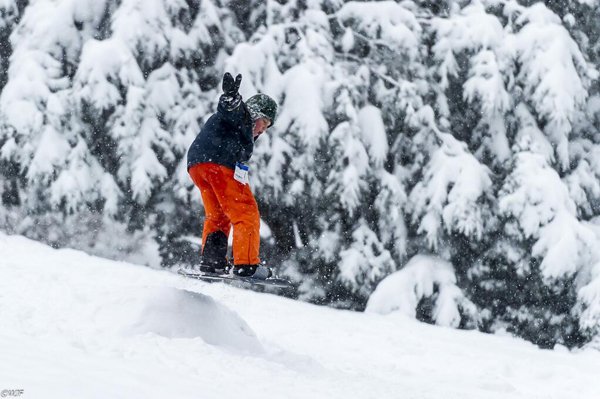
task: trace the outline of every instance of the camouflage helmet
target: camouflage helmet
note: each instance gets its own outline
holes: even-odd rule
[[[271,123],[270,127],[274,124],[277,116],[277,104],[272,98],[265,94],[256,94],[248,99],[246,102],[247,107],[252,116],[252,119],[255,121],[260,118],[267,118]]]

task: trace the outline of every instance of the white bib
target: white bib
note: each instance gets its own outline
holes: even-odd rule
[[[237,163],[235,168],[234,177],[235,180],[243,184],[249,184],[248,176],[249,168],[249,167],[240,163]]]

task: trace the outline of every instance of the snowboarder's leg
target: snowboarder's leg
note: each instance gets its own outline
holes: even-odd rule
[[[234,263],[238,265],[242,264],[255,265],[260,262],[259,256],[260,237],[259,233],[260,221],[260,217],[257,204],[251,191],[249,186],[241,183],[234,179],[234,171],[224,166],[215,165],[211,168],[211,172],[207,174],[207,179],[211,186],[223,210],[233,225],[233,251]]]
[[[227,256],[228,237],[231,226],[231,222],[223,210],[214,191],[207,178],[211,168],[207,166],[208,164],[198,164],[189,169],[190,175],[196,186],[200,189],[205,209],[205,219],[203,231],[202,250],[202,263],[215,269],[225,269],[227,265]]]
[[[234,226],[233,239],[233,256],[235,264],[249,264],[254,265],[260,262],[259,256],[260,238],[259,230],[260,222],[260,218],[257,204],[248,185],[244,185],[245,189],[241,197],[233,205],[229,207],[230,213],[230,218]]]

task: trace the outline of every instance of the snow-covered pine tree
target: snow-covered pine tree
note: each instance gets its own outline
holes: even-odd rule
[[[516,218],[520,234],[531,259],[529,263],[532,267],[529,279],[527,271],[518,277],[527,279],[529,283],[536,281],[535,286],[526,290],[534,295],[518,305],[514,304],[506,314],[512,320],[511,327],[527,338],[549,347],[558,342],[573,345],[581,343],[584,339],[580,333],[578,316],[574,309],[577,305],[578,290],[590,278],[586,275],[595,257],[596,238],[580,219],[583,213],[576,210],[574,179],[579,180],[578,189],[593,194],[594,188],[586,171],[585,162],[578,162],[578,138],[586,135],[583,112],[592,81],[598,77],[597,69],[590,64],[556,14],[539,3],[526,9],[516,9],[514,16],[514,46],[519,72],[515,77],[517,86],[522,88],[523,98],[530,107],[516,106],[517,132],[514,142],[515,150],[510,174],[504,184],[499,205],[501,213]],[[533,137],[529,143],[523,130],[528,130]],[[523,323],[524,317],[532,322]]]
[[[421,27],[410,9],[392,2],[356,3],[334,6],[328,2],[314,2],[307,5],[283,6],[276,14],[286,22],[272,24],[255,35],[252,45],[240,44],[227,64],[251,79],[242,83],[243,94],[250,95],[259,90],[280,99],[281,114],[273,130],[258,141],[254,159],[256,172],[253,178],[263,214],[281,249],[280,258],[285,260],[286,273],[300,284],[300,297],[314,301],[337,302],[338,306],[363,306],[375,283],[396,268],[396,261],[404,257],[406,250],[406,229],[404,224],[405,174],[391,148],[397,146],[401,130],[423,105],[422,96],[426,88],[419,52]]]
[[[514,2],[496,2],[486,8],[477,1],[460,8],[456,3],[429,21],[425,33],[429,38],[431,57],[430,73],[435,117],[431,111],[405,150],[405,167],[413,172],[410,180],[416,183],[409,197],[409,208],[414,217],[408,235],[426,233],[427,242],[409,241],[409,251],[429,248],[457,265],[458,285],[465,290],[479,307],[483,330],[506,328],[544,346],[551,346],[558,342],[573,346],[584,342],[598,329],[594,293],[596,273],[592,267],[597,258],[593,246],[597,239],[580,219],[595,216],[598,190],[597,177],[591,164],[597,135],[587,104],[591,83],[597,76],[596,70],[556,15],[541,3],[526,8]],[[451,165],[460,165],[456,152],[440,151],[439,136],[450,137],[462,150],[462,158],[470,160],[468,184],[460,188],[455,181],[461,175]],[[453,190],[468,206],[453,207],[450,194]],[[535,224],[532,210],[525,205],[530,200],[543,217]],[[584,324],[580,317],[583,308],[586,322],[585,338],[580,329]],[[464,210],[452,218],[450,209]],[[518,186],[528,194],[518,194]],[[531,147],[525,136],[536,143]]]
[[[472,81],[478,77],[473,73],[464,85],[466,99],[472,102],[474,92],[482,117],[471,139],[485,137],[486,129],[499,145],[489,146],[485,141],[471,141],[471,145],[479,145],[476,154],[498,172],[497,189],[499,199],[496,215],[499,224],[493,225],[474,255],[481,254],[480,260],[473,263],[466,276],[474,285],[464,284],[471,292],[471,298],[482,309],[483,329],[506,329],[544,346],[553,346],[556,342],[575,346],[583,341],[576,314],[578,290],[594,257],[594,235],[578,218],[576,203],[584,204],[597,190],[586,162],[578,162],[578,139],[586,130],[584,108],[591,82],[598,74],[588,61],[557,16],[540,2],[528,8],[509,1],[503,6],[507,23],[499,37],[503,38],[494,49],[494,56],[483,65],[485,82]],[[486,106],[485,96],[496,99],[497,106]],[[503,116],[494,123],[487,123],[499,113]],[[501,81],[494,77],[499,70],[505,76]],[[590,205],[579,207],[592,214]],[[485,94],[490,88],[495,97]],[[477,68],[478,54],[473,59]]]
[[[334,51],[329,35],[329,22],[326,15],[320,9],[300,10],[295,11],[301,13],[298,18],[290,17],[288,24],[276,24],[258,31],[252,44],[243,44],[237,47],[227,64],[227,68],[243,74],[242,93],[246,98],[257,92],[264,92],[279,100],[280,114],[273,129],[258,140],[251,167],[258,172],[252,174],[255,190],[259,198],[262,216],[271,229],[281,252],[279,257],[269,259],[274,263],[285,259],[288,271],[297,273],[296,281],[302,284],[300,290],[303,297],[315,300],[322,299],[327,293],[321,286],[326,283],[319,272],[322,262],[316,247],[315,237],[311,237],[312,230],[322,228],[322,224],[327,224],[327,207],[323,202],[324,183],[327,178],[327,169],[315,166],[326,161],[318,150],[325,145],[329,129],[325,115],[324,90],[330,77]],[[330,255],[335,256],[337,251],[333,250]],[[337,245],[329,239],[329,245]]]
[[[509,99],[505,89],[499,49],[504,35],[502,25],[495,16],[488,14],[481,4],[474,2],[462,9],[457,4],[446,10],[436,10],[444,16],[435,16],[429,19],[423,34],[426,38],[428,57],[424,57],[430,89],[425,99],[428,104],[419,109],[409,130],[404,132],[400,159],[408,175],[409,198],[406,207],[412,217],[409,227],[409,254],[434,254],[449,261],[449,267],[456,267],[457,286],[465,290],[466,272],[493,228],[494,218],[493,167],[507,157],[507,140],[504,130],[504,112],[509,106]],[[471,307],[468,317],[456,323],[473,328],[481,317],[473,314]]]
[[[7,82],[0,97],[0,139],[3,160],[10,162],[18,171],[23,215],[17,222],[20,226],[16,231],[52,242],[54,237],[40,236],[35,231],[46,223],[45,217],[53,218],[52,214],[56,209],[66,213],[75,213],[105,200],[116,187],[112,179],[101,167],[92,155],[78,127],[72,124],[72,107],[70,103],[71,80],[75,72],[83,41],[101,33],[104,19],[110,8],[111,1],[62,1],[41,1],[28,5],[10,37],[12,52]],[[100,186],[105,188],[104,192],[97,190]]]
[[[243,37],[229,10],[212,1],[153,1],[153,5],[135,0],[90,2],[61,0],[57,1],[40,1],[27,7],[11,38],[14,49],[6,85],[0,98],[2,129],[0,140],[3,161],[13,166],[2,171],[17,170],[24,194],[22,212],[36,217],[35,225],[22,221],[16,231],[61,245],[66,244],[36,231],[42,217],[57,210],[80,219],[86,214],[99,212],[129,225],[130,229],[153,228],[166,263],[171,262],[173,253],[184,252],[173,247],[183,232],[198,234],[199,207],[190,208],[189,196],[200,197],[192,189],[185,168],[185,154],[204,117],[208,114],[216,95],[212,90],[219,81],[223,54]],[[19,9],[21,2],[8,2],[6,6]],[[14,20],[7,12],[7,24]],[[173,214],[184,212],[176,219]],[[180,226],[172,224],[184,220]]]
[[[0,91],[4,86],[8,78],[8,71],[10,55],[12,54],[12,47],[10,41],[10,35],[21,17],[22,12],[28,2],[24,0],[5,0],[0,3]]]
[[[190,141],[214,108],[223,71],[244,74],[242,93],[246,98],[260,91],[274,96],[280,104],[280,116],[273,129],[259,139],[252,162],[251,182],[275,245],[263,257],[299,284],[299,298],[349,308],[363,308],[378,282],[389,275],[384,303],[396,289],[401,300],[407,286],[423,288],[424,295],[408,296],[408,313],[438,304],[448,311],[431,313],[425,320],[453,326],[474,326],[462,318],[461,303],[483,331],[506,329],[547,347],[559,342],[572,346],[595,340],[600,330],[600,257],[597,251],[600,199],[600,99],[598,77],[600,22],[597,2],[518,2],[513,0],[341,2],[334,0],[297,1],[143,0],[39,0],[35,2],[5,0],[0,2],[3,73],[0,77],[0,173],[3,204],[10,205],[16,231],[57,244],[85,235],[88,251],[105,253],[126,226],[154,236],[160,245],[163,264],[170,265],[191,254],[186,235],[200,235],[200,193],[191,185],[183,160]],[[426,273],[434,263],[444,264],[442,274]],[[425,286],[410,278],[424,274],[432,277]]]
[[[546,140],[533,126],[522,125],[514,148],[515,154],[512,163],[512,170],[499,194],[499,211],[505,218],[499,239],[484,256],[481,267],[476,267],[471,271],[479,284],[480,291],[475,297],[476,301],[491,312],[490,316],[494,322],[489,328],[505,328],[543,346],[552,346],[558,342],[569,346],[581,343],[582,339],[578,326],[578,318],[573,311],[577,303],[578,273],[588,268],[594,257],[595,238],[591,230],[577,220],[574,203],[555,169],[551,168],[547,158],[536,139]],[[546,142],[547,148],[553,148]]]
[[[241,38],[241,32],[235,28],[230,12],[209,0],[191,2],[154,0],[150,6],[147,1],[129,0],[121,3],[112,18],[109,37],[104,40],[90,40],[85,44],[79,70],[75,78],[74,92],[79,116],[104,167],[115,177],[122,197],[113,199],[120,207],[119,217],[124,219],[131,228],[152,227],[165,266],[197,256],[180,236],[199,233],[198,204],[189,197],[198,198],[187,174],[185,156],[189,145],[199,130],[202,119],[209,114],[216,94],[212,89],[219,80],[220,72],[219,61],[221,54]]]
[[[10,35],[21,17],[24,8],[27,2],[20,0],[7,0],[0,3],[0,93],[6,84],[8,77],[9,62],[12,51],[12,46],[10,42]],[[20,204],[21,199],[19,193],[19,171],[18,164],[11,160],[0,151],[0,178],[3,182],[0,186],[0,224],[10,224],[2,221],[9,217],[9,212],[5,211],[6,207],[11,208]],[[0,149],[4,144],[3,139],[0,138]]]

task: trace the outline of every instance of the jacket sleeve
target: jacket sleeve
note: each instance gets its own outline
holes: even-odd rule
[[[254,147],[254,140],[253,133],[252,124],[250,124],[250,129],[245,129],[243,128],[239,130],[240,134],[240,142],[242,150],[240,152],[238,156],[238,161],[242,163],[247,163],[250,159],[252,155]],[[244,116],[247,111],[243,102],[241,106]]]
[[[240,150],[237,155],[238,162],[247,163],[251,157],[253,152],[254,142],[251,128],[248,132],[244,125],[246,124],[247,112],[245,105],[242,100],[242,96],[238,94],[234,97],[223,95],[220,98],[217,111],[222,116],[224,120],[238,136],[238,139],[240,143]]]
[[[238,94],[234,97],[223,94],[220,98],[218,104],[217,111],[223,118],[227,123],[233,127],[239,127],[243,122],[245,115],[245,110],[242,104],[242,98],[240,94]]]

